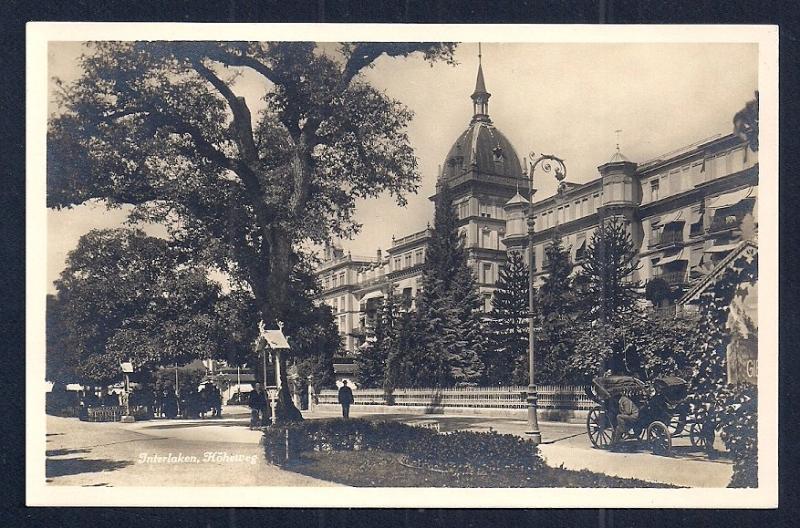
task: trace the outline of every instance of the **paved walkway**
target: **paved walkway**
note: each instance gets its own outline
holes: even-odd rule
[[[58,485],[101,486],[330,486],[334,484],[280,469],[266,463],[259,443],[261,432],[247,429],[248,415],[244,407],[225,408],[222,419],[190,420],[153,420],[130,424],[81,422],[76,419],[48,417],[47,460],[46,473],[48,482]],[[691,447],[687,438],[676,438],[673,457],[653,456],[645,446],[633,446],[633,452],[615,453],[592,448],[583,425],[549,422],[541,422],[540,427],[543,441],[540,450],[548,465],[577,470],[585,469],[610,475],[692,487],[725,487],[731,478],[732,465],[728,459],[711,460]],[[367,413],[353,406],[351,416],[372,419],[398,420],[410,424],[437,421],[444,432],[456,430],[494,431],[525,437],[526,422],[517,418],[457,415],[381,414]],[[340,416],[333,409],[303,414],[310,420]]]
[[[556,422],[539,422],[542,436],[541,452],[547,464],[553,467],[563,466],[568,469],[579,470],[585,469],[610,475],[690,487],[726,487],[732,475],[732,462],[725,458],[711,460],[703,453],[692,447],[688,438],[678,437],[673,440],[673,455],[669,457],[654,456],[645,445],[627,444],[631,451],[618,453],[593,448],[587,436],[585,425]],[[500,433],[517,435],[526,438],[527,422],[518,418],[433,414],[426,415],[412,414],[367,413],[355,406],[351,408],[351,417],[374,419],[396,420],[411,424],[434,421],[439,422],[441,431],[467,430],[484,431],[494,430]],[[326,409],[304,414],[308,419],[341,416],[335,411]]]
[[[54,485],[113,487],[124,486],[333,486],[338,485],[280,469],[266,462],[259,441],[261,433],[247,429],[247,415],[238,414],[217,420],[153,420],[130,424],[81,422],[74,418],[47,417],[47,445],[46,474],[47,482]]]

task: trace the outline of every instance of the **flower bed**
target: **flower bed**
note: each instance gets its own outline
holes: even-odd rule
[[[504,488],[529,487],[639,488],[646,487],[674,487],[640,480],[614,477],[588,471],[573,471],[545,466],[532,441],[509,435],[463,431],[440,434],[431,428],[415,427],[397,422],[375,422],[358,420],[336,420],[312,420],[280,427],[269,427],[264,430],[263,446],[268,461],[310,476],[351,486],[386,487],[479,487]]]
[[[501,470],[513,470],[536,471],[544,465],[537,448],[532,442],[510,435],[502,435],[495,432],[476,432],[462,431],[440,434],[429,428],[411,426],[396,422],[375,422],[364,420],[337,420],[310,420],[299,423],[265,429],[263,443],[267,460],[275,465],[285,465],[299,459],[302,453],[316,452],[373,450],[402,454],[407,462],[416,466],[453,472],[484,473]]]

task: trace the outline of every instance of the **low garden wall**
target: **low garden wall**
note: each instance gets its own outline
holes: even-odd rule
[[[396,389],[389,398],[382,389],[358,389],[353,391],[355,401],[353,409],[372,413],[449,414],[470,414],[517,417],[523,420],[527,412],[527,386],[507,386],[505,387],[481,387],[438,389]],[[589,410],[596,405],[586,393],[584,387],[567,385],[544,385],[538,387],[538,407],[540,419],[552,421],[579,422],[584,421]],[[321,410],[338,408],[337,390],[323,390],[319,392],[317,405]]]
[[[124,406],[118,406],[106,406],[88,407],[80,416],[81,421],[102,422],[113,422],[120,421],[121,417],[126,414],[126,410]],[[138,421],[153,419],[153,414],[152,409],[148,406],[132,406],[130,408],[131,415]]]

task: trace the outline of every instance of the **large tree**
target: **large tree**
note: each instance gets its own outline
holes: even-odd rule
[[[82,74],[75,84],[63,85],[58,99],[63,112],[51,120],[48,132],[48,204],[52,207],[67,207],[97,198],[112,206],[127,204],[134,206],[131,218],[166,224],[173,238],[189,250],[192,257],[225,271],[234,283],[245,285],[252,293],[262,319],[269,326],[290,318],[289,284],[299,253],[293,250],[303,243],[353,234],[359,227],[353,218],[356,200],[389,191],[403,204],[403,195],[416,189],[418,179],[417,164],[405,129],[412,115],[404,106],[368,84],[360,74],[382,56],[401,57],[421,51],[427,60],[452,60],[453,46],[439,43],[356,43],[325,50],[310,42],[103,42],[90,44],[80,63]],[[243,75],[260,80],[263,109],[255,113],[236,80]],[[280,398],[288,400],[288,388]]]
[[[365,346],[359,350],[354,360],[357,367],[357,378],[360,386],[367,388],[379,388],[384,387],[386,379],[387,363],[390,351],[396,341],[399,319],[399,311],[400,307],[397,301],[394,287],[391,284],[389,290],[377,310],[372,335]]]
[[[165,240],[148,236],[138,229],[92,230],[80,239],[77,248],[69,253],[65,267],[55,284],[59,294],[50,301],[48,327],[48,375],[103,383],[119,376],[119,361],[130,359],[142,367],[217,355],[228,337],[215,310],[222,295],[219,285],[209,279],[205,269],[187,265],[181,252],[171,248]]]
[[[635,249],[625,221],[617,217],[602,220],[590,239],[578,279],[581,288],[580,297],[583,303],[582,311],[586,318],[606,320],[622,312],[632,309],[640,296],[638,283],[632,276],[639,266]]]
[[[576,332],[576,300],[572,276],[573,267],[568,248],[564,247],[562,238],[556,228],[550,244],[545,251],[547,258],[543,268],[546,273],[536,295],[536,314],[541,331],[537,333],[536,345],[539,357],[537,379],[542,383],[562,383],[565,378],[567,362],[574,351]]]
[[[437,189],[433,234],[428,242],[426,256],[421,278],[422,291],[417,295],[414,322],[414,349],[418,351],[415,385],[436,387],[476,385],[483,375],[483,365],[480,358],[486,345],[480,308],[480,299],[474,273],[468,265],[464,239],[458,228],[458,218],[452,205],[451,194],[446,184],[440,184]]]
[[[528,357],[529,295],[529,270],[520,253],[515,251],[508,254],[505,264],[501,269],[492,299],[492,309],[489,315],[487,326],[489,338],[489,344],[483,358],[485,366],[485,380],[490,385],[527,384],[528,371],[527,364]]]

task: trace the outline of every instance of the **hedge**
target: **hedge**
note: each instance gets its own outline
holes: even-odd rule
[[[408,463],[448,471],[478,473],[510,469],[528,471],[540,469],[544,464],[533,442],[511,435],[504,435],[493,432],[459,431],[441,434],[429,428],[412,426],[396,422],[376,422],[360,419],[334,420],[311,420],[282,426],[265,428],[263,440],[267,461],[277,465],[285,465],[298,459],[303,452],[377,450],[403,454]]]

